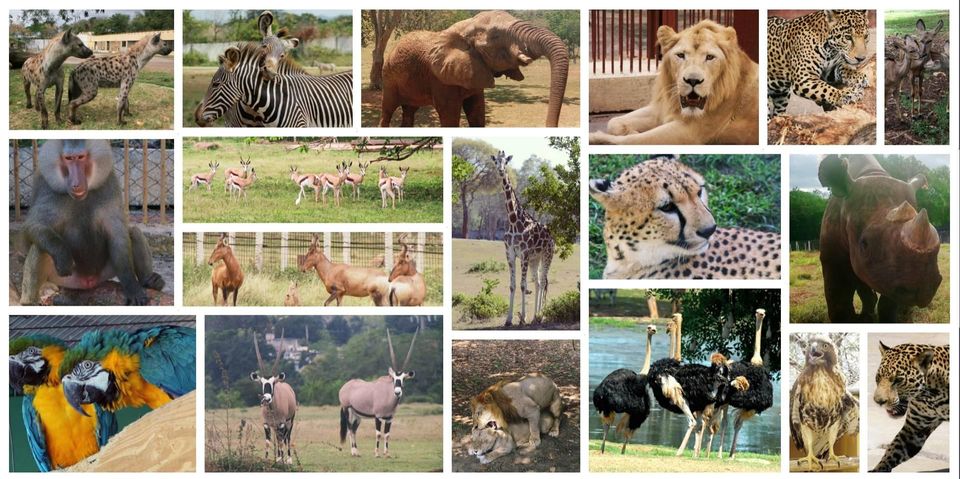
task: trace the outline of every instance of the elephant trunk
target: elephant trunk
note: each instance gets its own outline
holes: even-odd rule
[[[550,91],[548,111],[545,123],[547,127],[557,127],[568,76],[569,64],[569,56],[567,47],[557,35],[547,29],[535,26],[526,21],[519,21],[513,25],[512,29],[525,47],[526,52],[534,59],[544,56],[548,57],[551,67]]]

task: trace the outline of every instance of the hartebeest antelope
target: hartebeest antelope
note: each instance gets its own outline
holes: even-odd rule
[[[400,177],[390,177],[391,182],[396,195],[399,200],[403,203],[404,197],[404,188],[405,180],[410,169],[410,167],[400,167]]]
[[[330,295],[325,302],[324,307],[336,300],[337,307],[341,305],[343,296],[365,297],[370,296],[376,306],[382,306],[386,303],[389,286],[386,273],[380,269],[347,265],[338,263],[332,263],[324,254],[317,235],[314,236],[300,269],[301,273],[314,268],[326,290]]]
[[[284,301],[284,306],[300,306],[301,304],[298,286],[298,282],[294,281],[290,283]]]
[[[209,191],[211,190],[212,180],[220,163],[208,162],[209,172],[196,174],[191,177],[191,185],[189,189],[191,190],[195,189],[199,185],[206,185]]]
[[[300,204],[301,200],[305,195],[305,188],[313,188],[315,195],[315,202],[319,201],[319,196],[321,187],[317,179],[317,175],[313,174],[300,174],[297,166],[290,166],[290,179],[299,186],[300,191],[295,202],[296,206]]]
[[[230,181],[231,177],[236,176],[243,178],[247,178],[247,173],[250,167],[252,160],[248,158],[248,159],[244,161],[241,154],[240,159],[241,168],[227,168],[225,171],[225,183],[224,192],[228,191],[230,187]]]
[[[341,206],[341,188],[349,174],[349,167],[344,161],[336,166],[337,174],[321,174],[316,176],[315,181],[315,185],[322,186],[322,191],[321,195],[323,204],[326,204],[326,194],[329,189],[333,189],[334,201],[336,206]]]
[[[403,380],[415,378],[415,372],[406,370],[410,360],[417,335],[419,331],[419,326],[411,341],[410,347],[402,366],[398,368],[389,330],[387,328],[387,338],[391,365],[388,369],[388,374],[370,382],[360,379],[352,379],[344,384],[339,390],[340,412],[340,442],[343,444],[349,432],[352,456],[359,456],[356,440],[356,434],[361,417],[373,417],[375,422],[377,442],[374,453],[376,457],[380,456],[380,442],[383,438],[383,457],[389,457],[388,444],[392,420],[403,394]]]
[[[395,210],[396,200],[392,178],[387,175],[385,166],[381,166],[378,176],[378,186],[380,190],[382,203],[381,208],[386,208],[386,199],[388,195],[392,201],[392,206]]]
[[[404,242],[405,234],[399,238],[402,250],[395,260],[395,264],[388,278],[390,283],[388,297],[390,306],[422,306],[426,292],[426,287],[423,275],[417,271],[416,263],[409,253],[408,245]]]
[[[295,393],[290,385],[284,382],[286,373],[276,371],[283,355],[282,349],[277,350],[275,359],[268,377],[261,375],[265,370],[262,358],[259,349],[256,332],[253,338],[258,364],[258,371],[250,372],[250,379],[261,384],[260,404],[266,443],[265,458],[268,460],[271,446],[271,429],[276,437],[273,447],[276,462],[293,463],[291,451],[291,440],[293,425],[298,406]],[[282,329],[280,342],[282,346],[284,334]],[[286,459],[284,459],[284,446],[286,446]]]
[[[213,269],[211,280],[214,306],[218,304],[218,290],[222,291],[223,305],[227,305],[228,296],[232,293],[233,297],[233,306],[236,306],[238,291],[243,282],[244,278],[239,262],[233,254],[226,234],[222,234],[217,243],[209,259],[208,264],[212,266],[216,261],[223,261]]]
[[[255,182],[257,178],[255,168],[251,168],[249,176],[246,178],[235,176],[231,177],[229,181],[231,188],[231,197],[235,191],[236,193],[236,199],[239,200],[242,195],[245,200],[247,198],[246,189]]]
[[[359,174],[353,173],[348,174],[345,179],[346,183],[352,186],[352,198],[356,199],[360,199],[360,186],[365,178],[366,170],[370,163],[370,162],[362,163],[364,162],[359,162]],[[349,166],[352,167],[352,161]]]

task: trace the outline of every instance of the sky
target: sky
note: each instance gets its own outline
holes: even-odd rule
[[[132,18],[144,10],[106,10],[102,13],[98,12],[93,12],[91,9],[89,17],[100,18],[106,18],[118,13],[127,15]],[[23,10],[11,10],[9,13],[14,22],[19,23],[20,19],[20,13]],[[55,9],[50,9],[48,10],[52,15],[53,19],[59,24],[63,24],[58,14],[59,10]]]
[[[230,18],[230,10],[191,10],[191,14],[194,18],[209,21],[225,21]],[[281,11],[296,14],[310,13],[321,18],[330,19],[345,15],[348,16],[352,15],[352,10],[295,10],[285,9],[283,10],[276,10],[277,12]]]
[[[564,151],[555,149],[550,147],[547,137],[502,138],[493,137],[491,138],[479,138],[500,150],[505,151],[507,155],[512,155],[513,159],[510,164],[515,169],[519,170],[526,161],[533,155],[535,155],[547,161],[551,166],[565,164],[568,160],[568,156]]]
[[[826,191],[819,182],[818,175],[819,155],[791,155],[789,163],[790,167],[790,189],[800,189],[806,191],[818,190],[819,191]],[[932,169],[941,166],[947,166],[949,163],[949,155],[914,155],[918,161]]]

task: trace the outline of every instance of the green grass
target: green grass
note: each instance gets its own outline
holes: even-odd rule
[[[390,458],[373,458],[373,449],[376,442],[373,419],[362,419],[356,440],[362,457],[357,458],[350,455],[349,445],[340,449],[339,436],[339,408],[335,406],[299,406],[292,436],[292,442],[300,462],[299,466],[285,467],[279,470],[322,472],[424,472],[441,471],[443,451],[442,406],[437,404],[417,403],[401,403],[392,422],[390,438]],[[236,472],[270,470],[278,470],[263,460],[264,446],[260,408],[227,409],[207,410],[205,414],[206,444],[206,471],[227,471],[221,466],[230,464],[244,468],[229,469]],[[217,461],[225,455],[227,441],[231,441],[231,451],[242,457],[243,461]],[[245,428],[237,439],[240,421],[252,426]]]
[[[543,127],[547,112],[550,76],[550,64],[544,57],[521,69],[525,79],[519,82],[504,77],[496,78],[496,87],[485,90],[486,120],[486,127]],[[378,126],[381,113],[381,92],[370,89],[369,71],[372,60],[372,47],[362,48],[361,67],[361,126],[367,127]],[[580,62],[571,60],[563,102],[558,123],[560,127],[578,127],[580,123]],[[418,127],[439,127],[439,119],[433,107],[423,107],[418,110],[413,124]],[[393,114],[392,125],[399,126],[401,113],[399,109]],[[387,55],[397,41],[393,40],[387,45]],[[460,127],[467,127],[466,117],[461,116]]]
[[[217,69],[217,65],[212,62],[207,66],[183,66],[183,94],[182,98],[183,120],[183,126],[194,128],[198,127],[195,121],[194,112],[203,99],[212,78]],[[351,70],[350,62],[340,63],[339,59],[333,62],[338,65],[336,72]],[[305,67],[310,74],[321,75],[319,69],[312,67]],[[222,118],[214,122],[210,127],[224,127]]]
[[[479,274],[467,274],[467,269],[478,263],[486,261],[499,261],[504,258],[504,247],[502,241],[473,240],[453,239],[453,291],[473,296],[480,292],[484,279],[496,279],[500,282],[491,292],[509,301],[509,270],[505,269],[497,273]],[[559,297],[564,292],[576,289],[579,278],[579,245],[574,245],[573,254],[563,261],[557,255],[553,259],[549,273],[548,302]],[[470,321],[462,318],[463,310],[462,305],[454,308],[454,329],[476,329],[502,327],[506,317],[497,317],[482,321]],[[518,261],[516,275],[516,286],[514,314],[516,325],[520,309],[520,270]],[[534,302],[532,292],[527,298],[528,323],[532,313]],[[531,275],[528,271],[528,286],[531,293],[534,288]]]
[[[824,297],[823,280],[818,251],[791,251],[790,256],[790,321],[794,323],[812,323],[827,322],[827,312]],[[949,265],[950,245],[941,245],[941,251],[938,257],[939,268],[943,280],[931,304],[926,308],[911,307],[899,316],[898,321],[909,323],[949,323],[950,319],[950,270]],[[859,311],[861,304],[858,297],[854,296],[854,307]]]
[[[506,263],[504,262],[490,260],[486,260],[472,265],[467,269],[467,273],[472,274],[498,273],[504,271],[506,268]]]
[[[718,227],[738,227],[776,232],[780,231],[780,163],[778,155],[682,155],[680,161],[704,176],[708,193],[708,204]],[[601,279],[606,260],[606,248],[603,237],[604,211],[601,205],[591,198],[589,202],[589,274],[591,279]],[[614,180],[625,170],[645,159],[645,155],[590,155],[589,177]]]
[[[591,328],[601,328],[605,327],[620,328],[632,328],[642,323],[639,318],[619,317],[590,317],[589,322]]]
[[[619,454],[620,445],[616,440],[607,442],[606,454],[600,455],[601,440],[592,438],[589,442],[589,472],[714,472],[718,473],[729,472],[779,472],[781,456],[776,454],[762,454],[747,452],[738,452],[735,460],[702,457],[698,458],[692,457],[692,447],[681,457],[675,457],[676,448],[641,444],[628,444],[624,455]]]
[[[354,162],[354,173],[359,162],[354,151],[286,151],[289,143],[247,144],[241,139],[203,137],[202,141],[220,143],[220,149],[199,151],[193,148],[196,138],[184,139],[183,221],[187,223],[441,223],[443,212],[442,154],[439,150],[423,151],[402,162],[386,162],[389,175],[398,176],[400,165],[411,168],[405,183],[405,201],[397,203],[396,209],[382,209],[380,194],[376,184],[380,163],[371,163],[361,187],[361,199],[351,198],[352,188],[344,187],[341,207],[333,206],[332,191],[328,192],[326,205],[313,201],[313,189],[307,189],[308,196],[298,206],[294,204],[300,189],[290,179],[289,166],[298,166],[301,172],[336,173],[335,165],[342,161]],[[244,158],[251,157],[258,179],[247,191],[247,197],[238,201],[231,199],[230,194],[223,191],[224,171],[229,167],[238,167],[241,153]],[[209,171],[207,164],[212,161],[221,163],[210,193],[204,188],[188,191],[191,175]],[[375,155],[367,154],[364,159],[368,162]]]
[[[917,19],[923,19],[928,30],[933,30],[940,19],[944,20],[944,26],[940,33],[945,37],[949,29],[949,10],[893,10],[884,13],[886,35],[901,35],[914,33]]]
[[[69,79],[74,65],[64,65],[65,80],[61,111],[62,123],[57,123],[54,115],[55,88],[49,88],[45,94],[51,129],[94,130],[141,129],[157,130],[173,128],[174,100],[173,74],[159,71],[141,71],[129,95],[130,110],[132,114],[125,117],[126,125],[117,125],[117,88],[100,87],[96,98],[78,109],[78,116],[82,123],[78,125],[71,125],[68,120],[69,88]],[[10,109],[10,129],[40,129],[41,123],[40,115],[35,109],[25,109],[26,101],[23,86],[23,78],[19,70],[11,70],[9,75]],[[34,87],[30,93],[35,94]]]

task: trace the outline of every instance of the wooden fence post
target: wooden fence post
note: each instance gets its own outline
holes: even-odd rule
[[[285,232],[282,232],[280,238],[280,267],[281,271],[286,270],[288,263],[288,241],[289,233]]]
[[[124,168],[123,187],[124,209],[125,218],[129,221],[129,208],[130,204],[129,187],[130,170],[129,161],[129,140],[124,139],[123,142],[123,154]]]
[[[384,263],[387,268],[391,268],[394,264],[393,253],[393,232],[384,232]]]
[[[159,190],[160,212],[160,223],[165,224],[168,222],[165,214],[166,208],[166,144],[166,140],[160,139],[160,171]]]
[[[143,159],[142,182],[143,193],[142,198],[142,210],[143,216],[142,221],[143,225],[148,223],[148,156],[148,147],[147,140],[141,140],[143,143]]]
[[[255,237],[255,269],[260,273],[263,269],[263,248],[264,236],[263,232],[256,232]]]
[[[327,258],[331,257],[331,239],[332,234],[329,232],[323,232],[323,243],[324,253]]]
[[[19,172],[20,168],[19,150],[16,140],[11,140],[11,146],[13,150],[14,197],[15,203],[15,219],[19,221],[21,217],[21,209],[20,186]]]
[[[351,247],[351,237],[349,232],[341,232],[342,240],[342,261],[346,264],[352,264]]]
[[[198,265],[203,264],[205,254],[204,253],[204,232],[199,232],[195,234],[196,246],[195,244],[196,252],[196,264]]]
[[[33,141],[32,139],[33,161],[33,174],[37,174],[38,166],[38,142],[35,138]]]
[[[425,271],[424,255],[425,245],[426,233],[419,231],[417,241],[417,247],[416,262],[419,267],[421,272]]]

